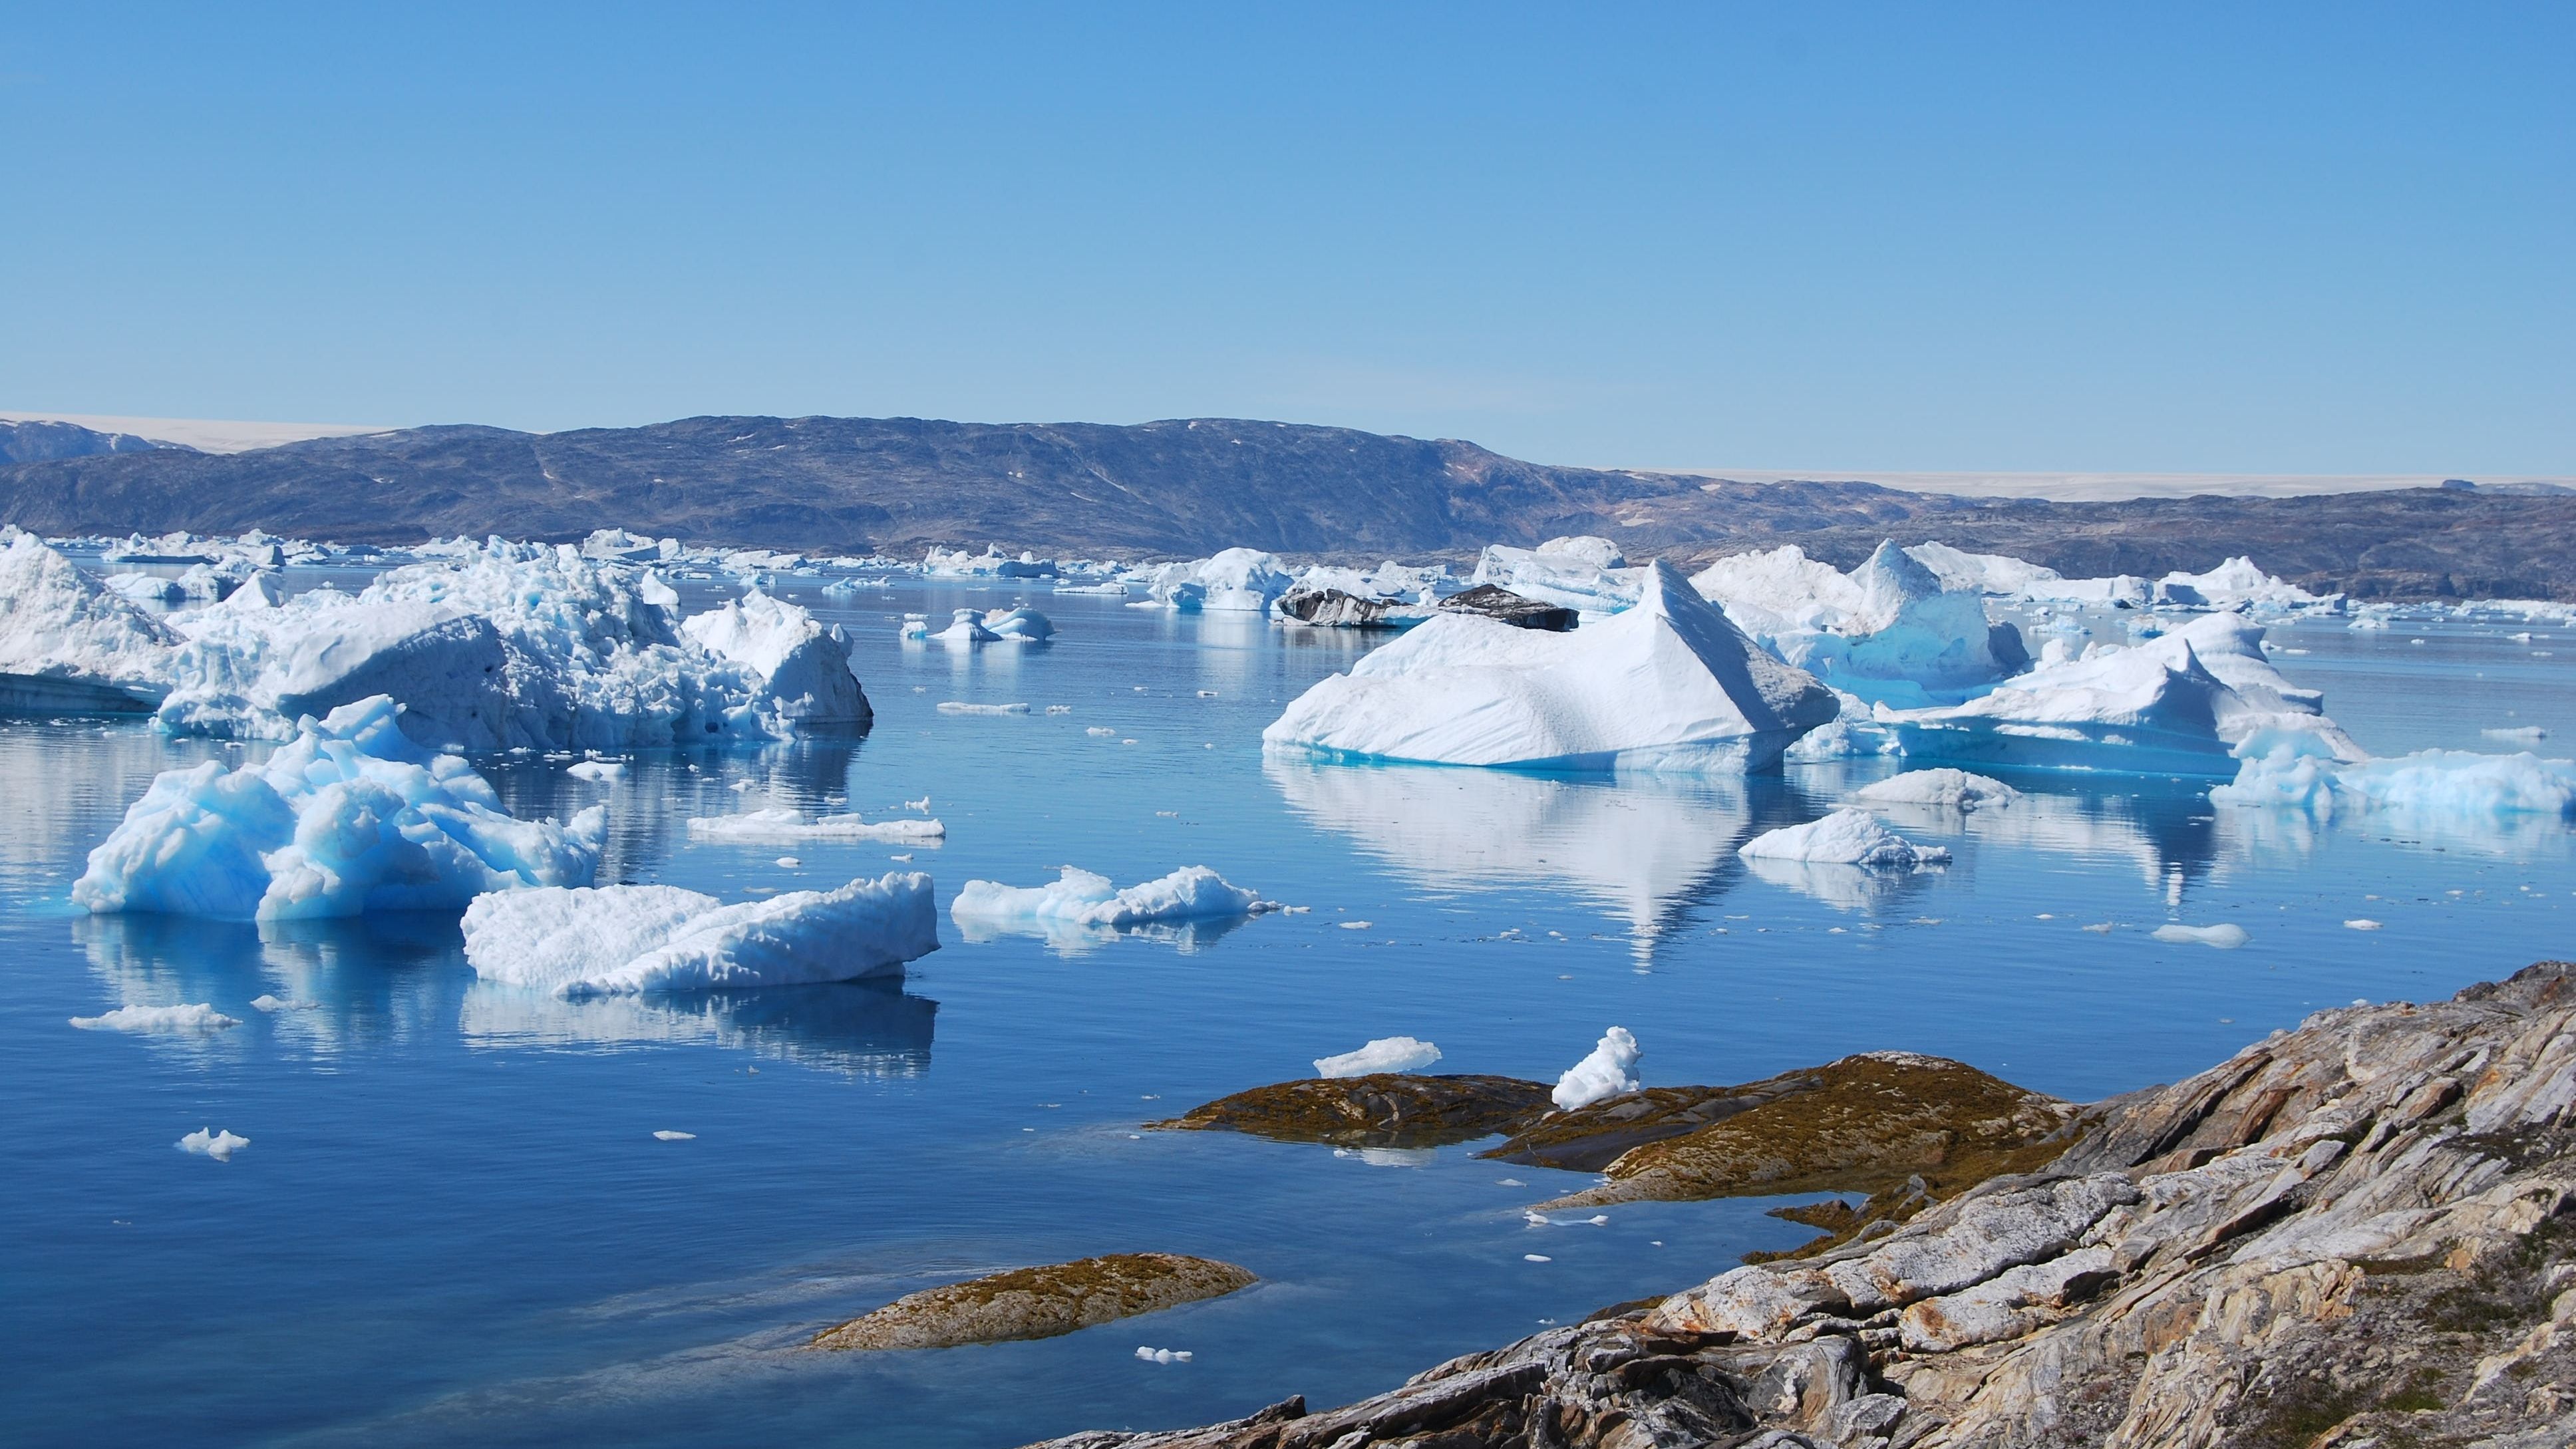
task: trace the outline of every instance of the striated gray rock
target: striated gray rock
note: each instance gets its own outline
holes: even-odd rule
[[[1577,611],[1526,597],[1491,583],[1470,588],[1441,601],[1437,607],[1442,612],[1475,614],[1517,627],[1548,632],[1565,632],[1574,629],[1580,620]]]
[[[825,1350],[873,1350],[929,1348],[1052,1337],[1083,1328],[1231,1293],[1258,1281],[1249,1270],[1221,1261],[1163,1253],[1109,1255],[1060,1264],[1017,1269],[909,1294],[866,1315],[816,1333],[807,1346]]]
[[[1384,1395],[1318,1414],[1293,1399],[1250,1419],[1174,1432],[1076,1435],[1051,1449],[1647,1449],[1651,1446],[1960,1449],[2447,1445],[2563,1449],[2576,1442],[2576,1126],[2576,965],[2546,963],[2440,1003],[2330,1010],[2185,1082],[2099,1103],[2081,1118],[2082,1137],[2036,1172],[2004,1174],[1805,1261],[1744,1266],[1642,1310],[1618,1311],[1433,1368]]]
[[[1286,622],[1311,626],[1368,629],[1402,629],[1428,618],[1432,611],[1425,606],[1390,599],[1364,598],[1338,589],[1313,589],[1300,586],[1281,596],[1272,606],[1277,617]]]

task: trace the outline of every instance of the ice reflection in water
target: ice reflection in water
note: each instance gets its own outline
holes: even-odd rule
[[[489,1049],[536,1047],[608,1048],[708,1044],[855,1076],[918,1077],[928,1070],[937,1002],[903,992],[899,983],[880,980],[742,991],[589,998],[570,1002],[542,993],[478,982],[464,991],[458,1017],[460,1035],[470,1047]]]

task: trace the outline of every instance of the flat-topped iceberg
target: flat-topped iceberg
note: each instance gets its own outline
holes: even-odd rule
[[[1846,808],[1806,824],[1776,829],[1757,836],[1737,849],[1742,857],[1827,865],[1910,868],[1947,862],[1951,854],[1946,848],[1918,845],[1894,833],[1864,810]]]
[[[692,838],[751,841],[936,843],[945,839],[944,824],[936,819],[902,818],[870,822],[854,812],[808,819],[792,808],[773,808],[734,815],[690,818],[686,827]]]
[[[806,609],[753,588],[737,601],[684,620],[682,630],[711,653],[749,668],[759,677],[757,686],[779,718],[807,728],[864,727],[873,721],[872,709],[850,665],[848,640],[838,625],[824,626]]]
[[[164,624],[104,587],[39,538],[12,528],[0,532],[7,545],[0,549],[0,713],[149,713],[167,691],[172,655],[180,641]]]
[[[429,753],[404,736],[393,700],[380,696],[335,710],[261,764],[227,770],[217,762],[162,773],[89,860],[71,895],[75,904],[93,913],[144,911],[246,920],[353,916],[371,910],[460,909],[480,894],[522,887],[586,885],[595,875],[605,837],[605,811],[594,805],[565,825],[512,819],[488,783],[459,756]]]
[[[467,960],[485,981],[549,991],[561,998],[819,983],[901,973],[904,963],[938,949],[932,879],[922,873],[892,873],[827,891],[801,891],[729,905],[699,892],[657,885],[515,891],[480,896],[466,909],[463,924]]]
[[[1036,579],[1057,577],[1061,570],[1055,560],[1042,558],[1025,551],[1015,557],[1003,554],[998,545],[989,545],[982,555],[970,554],[962,549],[928,548],[920,568],[924,576],[938,578],[993,578]]]
[[[1209,866],[1186,866],[1165,876],[1120,890],[1107,876],[1065,865],[1057,881],[1041,887],[1017,888],[993,881],[969,880],[951,906],[951,915],[959,921],[1061,923],[1085,927],[1124,927],[1159,923],[1240,917],[1276,908],[1252,891],[1231,885]]]
[[[1764,654],[1666,562],[1645,568],[1637,606],[1563,634],[1519,629],[1485,618],[1444,612],[1309,689],[1264,731],[1265,746],[1341,757],[1555,770],[1749,771],[1769,768],[1793,739],[1837,715],[1835,696],[1806,673]]]

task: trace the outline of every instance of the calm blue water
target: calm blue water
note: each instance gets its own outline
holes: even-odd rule
[[[1070,861],[1129,882],[1197,862],[1310,911],[1185,940],[947,942],[901,984],[574,1005],[477,986],[451,919],[385,919],[288,931],[72,914],[64,899],[83,858],[157,770],[245,752],[91,723],[0,727],[0,1109],[13,1165],[0,1205],[0,1327],[16,1353],[0,1412],[16,1443],[1006,1445],[1084,1427],[1168,1425],[1242,1413],[1292,1392],[1336,1402],[1593,1307],[1682,1286],[1805,1234],[1749,1202],[1621,1207],[1606,1227],[1527,1227],[1519,1208],[1589,1179],[1476,1161],[1466,1148],[1370,1159],[1219,1134],[1138,1134],[1137,1125],[1391,1033],[1435,1039],[1449,1069],[1552,1078],[1613,1022],[1637,1031],[1649,1082],[1733,1082],[1874,1047],[1952,1054],[2046,1091],[2087,1099],[2190,1073],[2319,1006],[2432,995],[2572,949],[2576,877],[2563,824],[2464,834],[2356,822],[2321,831],[2211,807],[2195,788],[2161,781],[2017,779],[2034,798],[1953,834],[1934,819],[1899,826],[1958,851],[1950,870],[1849,885],[1748,874],[1731,849],[1752,832],[1811,817],[1885,766],[1807,767],[1750,784],[1571,783],[1470,771],[1265,765],[1257,732],[1298,689],[1355,658],[1363,641],[1031,593],[1064,631],[1051,648],[957,654],[894,642],[896,615],[1007,601],[1012,591],[910,586],[843,606],[792,585],[785,592],[852,626],[880,723],[865,743],[657,757],[602,787],[525,757],[487,771],[522,815],[608,801],[616,824],[609,876],[724,892],[823,885],[891,868],[888,846],[775,847],[689,844],[684,819],[767,803],[880,812],[927,793],[951,834],[916,857],[949,895],[970,876],[1034,885]],[[2371,749],[2503,748],[2480,728],[2539,724],[2576,746],[2576,638],[2506,639],[2525,625],[2399,626],[2376,634],[2305,624],[2278,633],[2284,667]],[[1044,1342],[897,1355],[803,1355],[804,1335],[918,1287],[1004,1266],[1150,1248],[1242,1261],[1265,1281],[1237,1297]],[[209,1002],[246,1024],[203,1038],[117,1036],[66,1023],[127,1002]],[[2253,939],[2234,952],[2150,940],[2161,923],[2241,923]],[[1072,706],[1061,716],[945,717],[945,699]],[[229,1164],[172,1149],[201,1125],[251,1139]],[[1192,1364],[1139,1363],[1137,1345],[1192,1349]],[[270,1016],[248,1005],[263,992],[319,1005]]]

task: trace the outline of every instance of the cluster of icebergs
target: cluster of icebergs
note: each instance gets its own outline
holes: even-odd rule
[[[40,539],[13,532],[0,552],[0,707],[23,712],[151,713],[170,733],[292,739],[301,720],[382,693],[403,706],[401,729],[421,745],[455,749],[611,749],[866,726],[872,715],[839,630],[756,588],[711,613],[683,619],[677,594],[653,571],[562,546],[491,543],[384,573],[356,595],[325,587],[286,597],[269,574],[252,574],[218,600],[168,614],[151,613],[82,571]]]

